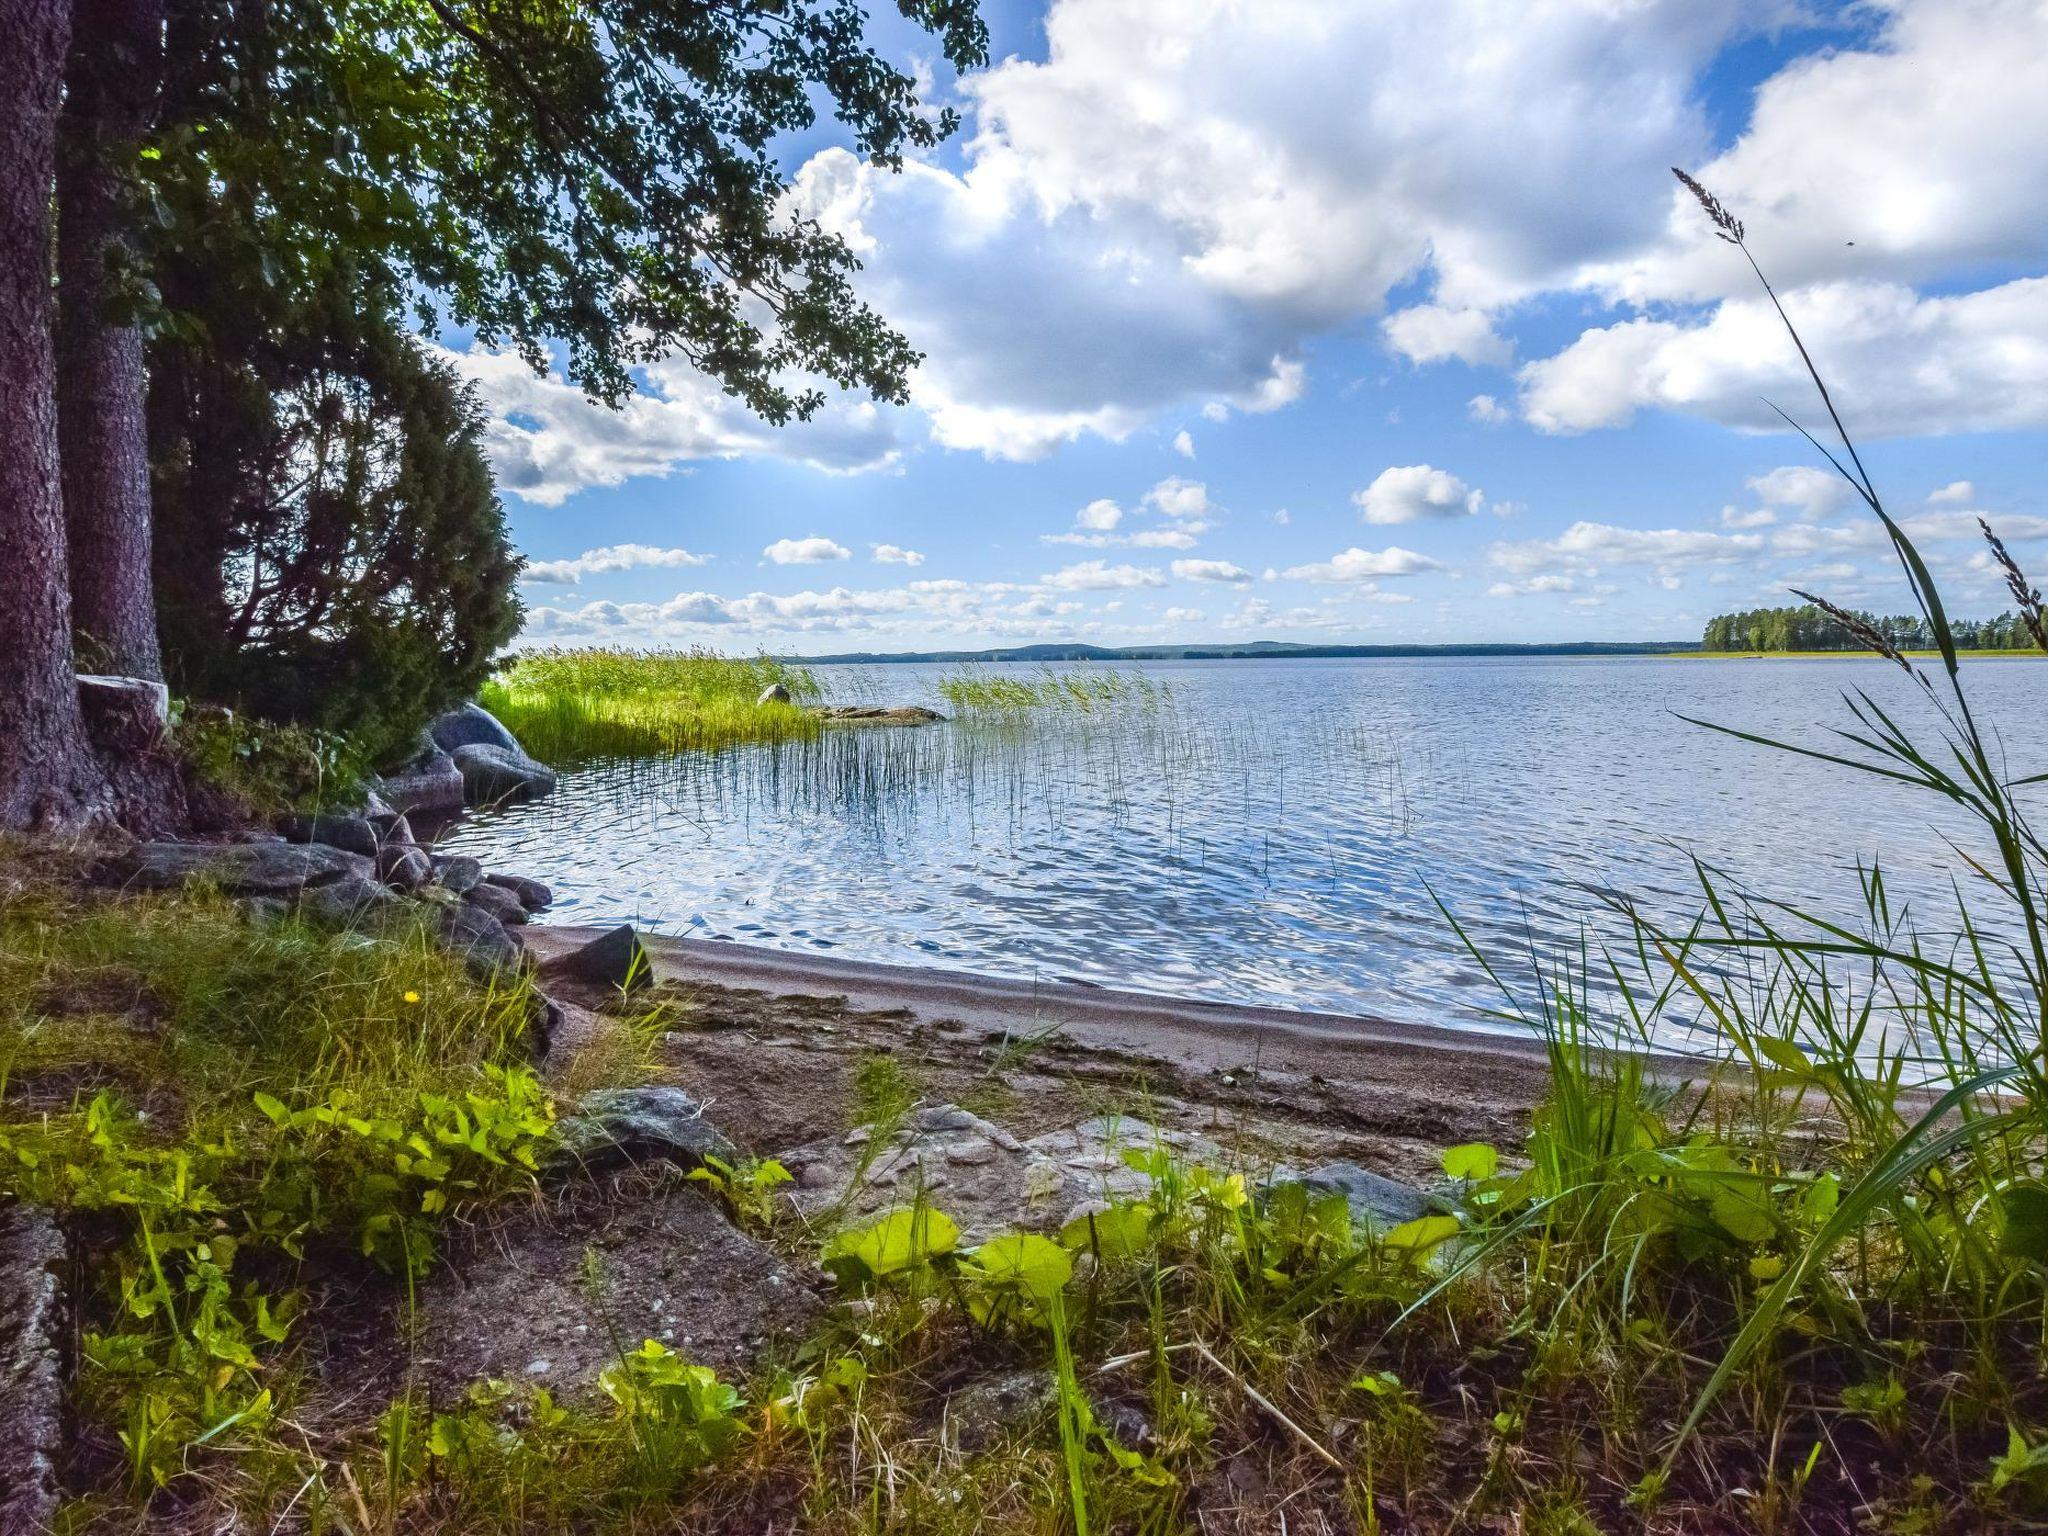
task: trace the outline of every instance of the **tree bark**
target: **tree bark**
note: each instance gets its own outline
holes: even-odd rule
[[[66,538],[60,493],[51,327],[49,218],[56,120],[71,21],[69,0],[0,0],[0,246],[0,828],[27,829],[82,820],[104,805],[105,784],[84,733],[73,664]]]
[[[99,670],[154,679],[162,677],[152,580],[150,475],[142,333],[127,317],[117,281],[132,251],[134,170],[143,137],[151,123],[162,75],[164,0],[74,0],[72,40],[57,147],[58,395],[62,482],[69,542],[73,623],[87,659]]]

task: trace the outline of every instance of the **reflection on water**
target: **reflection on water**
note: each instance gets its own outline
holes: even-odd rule
[[[1172,688],[1172,706],[911,729],[838,729],[811,740],[574,771],[551,800],[474,817],[451,831],[444,844],[556,886],[555,922],[635,921],[659,930],[1021,977],[1065,977],[1162,992],[1482,1026],[1502,999],[1434,908],[1434,891],[1511,977],[1611,926],[1598,893],[1624,893],[1652,911],[1680,917],[1697,906],[1689,853],[1772,895],[1840,919],[1860,913],[1857,861],[1882,856],[1893,901],[1939,932],[1951,906],[1944,835],[1969,835],[1932,797],[1710,734],[1676,718],[1697,715],[1746,730],[1818,741],[1849,686],[1910,710],[1909,685],[1889,668],[1860,661],[1456,659],[1148,664]],[[2034,750],[2048,664],[1994,661],[1970,668],[1981,717],[2005,725],[2017,772],[2048,767]],[[939,667],[819,668],[830,699],[935,704]]]

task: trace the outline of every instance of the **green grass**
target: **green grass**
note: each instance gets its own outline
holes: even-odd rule
[[[1153,707],[1170,699],[1170,687],[1140,672],[1120,669],[1060,669],[1047,665],[1026,676],[966,666],[946,676],[938,685],[941,695],[957,713],[1003,714],[1030,711],[1086,713],[1117,707]]]
[[[478,702],[503,722],[534,757],[561,767],[606,758],[638,758],[815,735],[819,726],[798,704],[817,700],[818,688],[810,672],[765,658],[732,658],[708,650],[638,651],[592,649],[525,652],[482,688]],[[778,682],[789,690],[794,703],[757,703],[763,690]]]

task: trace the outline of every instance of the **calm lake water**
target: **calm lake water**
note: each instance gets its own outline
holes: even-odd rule
[[[1014,977],[1067,978],[1158,992],[1484,1027],[1502,999],[1434,906],[1432,889],[1518,986],[1532,962],[1618,930],[1599,893],[1624,893],[1658,914],[1682,918],[1700,904],[1688,857],[1695,854],[1760,892],[1842,920],[1862,912],[1856,861],[1881,858],[1895,907],[1908,900],[1923,932],[1952,930],[1948,836],[1969,832],[1935,797],[1729,739],[1684,723],[1680,714],[1824,746],[1826,725],[1848,722],[1839,694],[1857,686],[1933,728],[1910,683],[1891,667],[1863,660],[1510,659],[1151,663],[1141,670],[1171,689],[1170,705],[916,729],[835,729],[814,741],[572,771],[551,800],[472,817],[443,844],[553,884],[553,922],[634,921],[654,930]],[[2002,731],[2016,773],[2047,769],[2048,663],[1966,662],[1975,708]],[[818,668],[828,700],[935,704],[944,667]]]

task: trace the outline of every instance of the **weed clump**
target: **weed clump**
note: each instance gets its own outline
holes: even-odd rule
[[[816,700],[819,691],[811,672],[763,657],[738,658],[695,647],[689,651],[551,650],[524,653],[483,686],[478,701],[502,721],[537,759],[562,767],[608,758],[639,758],[814,735],[820,727],[799,705]],[[764,692],[777,684],[787,690],[791,702],[760,702]]]

